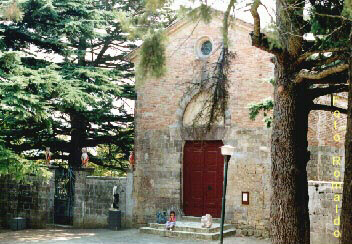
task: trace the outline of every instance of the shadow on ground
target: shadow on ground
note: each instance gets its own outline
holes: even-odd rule
[[[142,234],[136,229],[130,229],[117,231],[113,231],[105,229],[41,229],[39,230],[30,230],[12,231],[0,232],[0,243],[3,244],[34,243],[49,244],[59,244],[63,243],[76,244],[88,244],[92,243],[107,244],[170,244],[171,242],[174,244],[189,244],[193,243],[202,244],[214,244],[220,241],[189,240],[182,240],[146,234]],[[269,244],[269,241],[254,239],[256,238],[232,237],[228,237],[224,239],[224,244]]]
[[[89,232],[82,230],[78,231],[78,230],[71,231],[73,230],[57,229],[42,229],[40,230],[32,230],[10,231],[10,230],[6,232],[0,233],[0,243],[8,242],[9,243],[32,242],[55,241],[71,241],[75,239],[83,239],[91,237],[97,234]]]

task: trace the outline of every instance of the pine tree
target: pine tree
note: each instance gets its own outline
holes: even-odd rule
[[[343,190],[343,195],[341,217],[341,229],[342,233],[341,240],[341,244],[346,244],[351,243],[352,239],[352,207],[351,203],[352,199],[352,144],[352,83],[351,85],[352,77],[352,26],[351,26],[349,38],[349,79],[348,100],[347,123],[345,141],[345,168]],[[347,0],[345,1],[344,16],[349,19],[352,19],[352,1]]]
[[[307,149],[307,139],[308,115],[311,110],[321,110],[346,112],[347,110],[328,105],[314,104],[313,100],[319,96],[347,91],[348,72],[348,60],[347,49],[352,21],[344,16],[344,1],[319,1],[311,0],[310,20],[303,20],[304,1],[277,1],[277,29],[279,44],[272,48],[265,43],[270,41],[259,31],[260,23],[259,16],[256,10],[258,5],[252,7],[252,12],[255,22],[253,41],[254,45],[275,54],[276,58],[276,70],[274,98],[274,106],[272,144],[272,185],[274,194],[272,198],[271,209],[271,217],[273,225],[272,243],[310,243],[307,182],[307,176],[306,167],[310,154]],[[313,33],[316,39],[312,42],[306,41],[302,36],[308,32]],[[282,208],[287,210],[284,218]],[[350,243],[351,238],[347,238],[345,243]]]
[[[114,145],[107,148],[114,149],[109,153],[116,155],[109,160],[98,156],[90,155],[90,161],[96,164],[115,169],[124,170],[128,155],[133,146],[133,116],[128,107],[130,101],[135,98],[134,87],[131,81],[133,66],[122,57],[136,46],[128,40],[117,19],[118,11],[123,10],[138,14],[142,11],[143,2],[138,0],[121,1],[69,0],[30,0],[19,3],[13,2],[21,12],[21,17],[0,23],[1,52],[0,56],[0,137],[3,146],[9,152],[28,160],[45,159],[44,152],[46,147],[50,147],[53,160],[62,160],[75,167],[81,166],[81,148]],[[8,5],[4,4],[2,18],[11,19]]]

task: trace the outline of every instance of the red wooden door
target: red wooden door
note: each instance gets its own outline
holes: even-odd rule
[[[223,176],[223,167],[224,159],[221,153],[220,147],[223,145],[222,141],[189,141],[185,143],[184,153],[183,170],[184,174],[183,179],[183,191],[184,195],[183,208],[185,215],[190,216],[202,216],[206,214],[210,214],[214,217],[219,218],[221,214],[221,205]]]

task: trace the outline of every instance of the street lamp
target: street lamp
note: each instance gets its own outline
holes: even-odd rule
[[[227,179],[228,163],[233,153],[235,148],[229,145],[225,145],[221,147],[221,153],[224,157],[224,177],[223,188],[222,203],[221,222],[220,239],[220,243],[222,244],[223,242],[223,231],[225,215],[225,199],[226,195]]]

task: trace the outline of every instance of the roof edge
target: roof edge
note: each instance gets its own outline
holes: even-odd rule
[[[191,20],[184,17],[184,18],[176,20],[173,24],[170,25],[165,29],[166,33],[170,34],[174,32],[183,26],[189,23],[190,23]],[[253,29],[253,27],[254,25],[243,20],[238,18],[233,17],[235,16],[230,15],[231,19],[236,23],[240,22],[243,26],[248,28],[249,29]],[[125,59],[130,62],[136,57],[137,53],[137,52],[140,47],[138,47],[134,49],[126,55],[125,54]],[[224,14],[224,11],[219,10],[212,8],[210,9],[215,13],[216,13],[215,17],[217,17],[220,19],[219,13]]]

